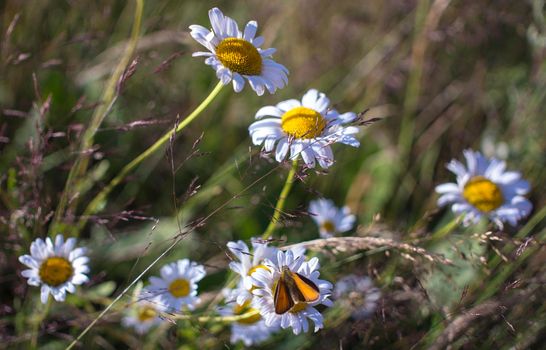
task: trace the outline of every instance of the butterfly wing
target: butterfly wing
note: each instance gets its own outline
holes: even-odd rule
[[[283,314],[290,310],[294,306],[294,302],[289,292],[285,279],[281,277],[278,282],[275,291],[274,296],[274,300],[275,312],[278,314]]]
[[[293,281],[293,288],[298,291],[294,293],[294,298],[297,294],[297,301],[308,302],[314,302],[318,300],[320,296],[320,292],[316,284],[306,277],[298,273],[292,272],[291,274],[291,278]]]

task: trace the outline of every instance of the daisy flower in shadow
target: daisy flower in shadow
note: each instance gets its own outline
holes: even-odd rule
[[[314,307],[320,304],[327,306],[332,306],[332,302],[329,298],[332,293],[333,286],[330,282],[319,279],[320,272],[317,270],[320,268],[318,258],[315,257],[305,262],[302,256],[295,258],[291,250],[285,252],[277,251],[277,262],[266,260],[264,265],[268,268],[255,271],[252,276],[257,287],[252,291],[255,296],[253,303],[265,320],[265,324],[270,327],[292,328],[294,334],[309,331],[309,319],[313,323],[315,333],[323,327],[323,315]],[[305,283],[309,292],[314,294],[314,301],[303,301],[302,288],[298,289],[300,285],[294,280],[287,282],[287,276],[292,276],[299,281]]]
[[[446,183],[436,187],[436,192],[440,194],[437,205],[442,206],[450,204],[452,211],[456,214],[464,214],[464,225],[477,224],[481,217],[487,217],[496,224],[499,228],[503,229],[503,222],[507,222],[514,227],[519,221],[530,214],[533,204],[523,196],[529,192],[530,187],[527,181],[523,180],[520,173],[515,171],[506,171],[506,163],[495,158],[487,159],[481,153],[466,149],[463,154],[466,160],[466,166],[454,159],[447,165],[447,169],[456,174],[456,183]]]
[[[265,152],[275,152],[275,159],[279,162],[283,161],[289,153],[289,159],[296,159],[301,156],[307,166],[313,168],[317,161],[322,168],[329,168],[334,162],[334,157],[330,144],[341,143],[355,147],[360,145],[358,140],[353,136],[360,130],[356,127],[344,125],[353,122],[357,117],[356,113],[350,112],[341,114],[336,110],[330,107],[330,100],[323,94],[312,88],[303,97],[301,101],[294,99],[284,101],[274,106],[264,106],[256,114],[257,121],[249,126],[249,131],[252,141],[256,145],[263,145]]]
[[[241,340],[245,346],[250,346],[262,343],[268,339],[272,333],[278,331],[279,327],[268,327],[256,308],[253,307],[251,300],[247,300],[243,304],[239,304],[235,301],[241,292],[246,292],[239,289],[223,290],[226,300],[226,306],[218,309],[221,316],[238,316],[246,314],[252,314],[248,317],[237,320],[231,324],[231,336],[230,341],[233,345]]]
[[[150,330],[151,328],[160,324],[165,321],[161,317],[161,312],[165,311],[161,301],[158,297],[152,298],[141,294],[142,298],[133,304],[128,310],[126,316],[123,317],[121,322],[124,327],[129,328],[134,328],[138,334],[143,334]]]
[[[22,276],[28,279],[27,283],[32,286],[41,286],[41,302],[45,304],[47,301],[50,293],[55,300],[61,302],[65,300],[66,292],[75,293],[76,285],[80,285],[88,281],[88,277],[86,275],[89,271],[88,264],[89,258],[85,256],[86,248],[76,248],[76,238],[68,238],[65,243],[63,235],[60,234],[55,237],[55,243],[48,237],[45,241],[39,238],[32,242],[30,249],[31,255],[24,255],[19,257],[19,261],[30,268],[22,271]]]
[[[193,310],[200,300],[197,296],[198,292],[198,288],[197,284],[206,274],[204,267],[187,259],[183,259],[163,266],[160,270],[160,277],[149,277],[150,285],[142,292],[154,297],[159,297],[158,301],[162,303],[166,309],[173,311],[180,311],[183,306],[187,307],[188,309]]]
[[[351,215],[349,207],[345,206],[342,208],[337,208],[331,200],[321,198],[317,200],[311,201],[308,210],[312,218],[316,223],[319,228],[320,237],[327,238],[331,237],[337,234],[351,230],[354,226],[356,219],[355,215]]]
[[[337,281],[335,287],[333,296],[336,300],[336,303],[340,303],[345,308],[351,311],[351,316],[357,320],[362,320],[370,317],[376,310],[379,300],[381,297],[381,291],[375,286],[370,278],[366,276],[359,276],[352,274],[344,277]]]
[[[234,90],[238,92],[242,91],[246,79],[254,91],[261,96],[266,90],[273,94],[276,90],[284,87],[287,83],[288,70],[284,66],[273,61],[270,57],[276,52],[275,48],[261,49],[264,39],[260,36],[256,37],[258,25],[256,21],[249,21],[242,32],[239,29],[237,24],[232,18],[225,16],[218,8],[214,8],[209,11],[209,17],[212,26],[211,30],[199,25],[190,25],[190,35],[198,42],[210,51],[196,52],[192,56],[202,56],[206,57],[205,63],[214,69],[218,78],[225,85],[232,81]]]

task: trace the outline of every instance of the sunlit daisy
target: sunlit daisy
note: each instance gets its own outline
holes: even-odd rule
[[[252,141],[255,145],[264,145],[265,152],[272,152],[275,148],[275,157],[278,162],[283,161],[290,152],[289,159],[297,159],[300,155],[308,167],[314,167],[316,160],[322,168],[328,168],[333,164],[334,160],[331,144],[336,143],[342,143],[355,147],[359,147],[359,142],[353,135],[358,132],[358,127],[343,125],[356,120],[357,114],[350,112],[341,114],[336,110],[330,107],[330,100],[323,94],[312,88],[303,97],[301,101],[293,99],[281,102],[275,106],[267,106],[260,109],[256,114],[256,119],[261,119],[250,125],[249,130]]]
[[[523,196],[529,192],[529,184],[521,178],[521,173],[513,171],[505,171],[506,163],[495,158],[487,159],[481,153],[465,149],[464,154],[467,163],[466,167],[457,160],[452,160],[446,167],[457,176],[457,183],[448,183],[437,186],[435,191],[442,195],[438,200],[439,207],[450,204],[453,212],[457,214],[464,214],[464,224],[477,223],[482,216],[486,216],[496,224],[499,228],[503,228],[503,222],[507,222],[514,226],[531,212],[532,204]]]
[[[232,81],[234,90],[238,93],[244,88],[246,78],[252,88],[258,95],[262,95],[266,89],[272,94],[279,88],[283,88],[287,83],[288,70],[284,66],[273,61],[270,57],[276,52],[274,48],[264,49],[260,48],[264,41],[263,36],[255,37],[258,26],[256,21],[249,21],[245,27],[244,31],[240,31],[236,22],[232,18],[225,16],[218,8],[214,8],[209,11],[209,16],[212,27],[211,31],[200,25],[190,25],[191,36],[211,52],[195,52],[192,56],[207,56],[205,63],[214,69],[218,78],[225,85]]]
[[[258,269],[251,275],[257,288],[253,290],[254,297],[253,305],[258,308],[267,326],[279,326],[285,329],[291,327],[295,335],[309,330],[309,323],[308,319],[313,322],[315,332],[323,327],[323,316],[314,306],[321,304],[328,306],[332,306],[332,301],[328,299],[332,292],[333,285],[327,281],[319,279],[319,259],[315,257],[308,261],[304,261],[302,256],[295,258],[292,251],[279,251],[277,254],[277,262],[266,260],[264,264],[268,269]],[[282,313],[277,313],[275,306],[274,296],[281,277],[285,271],[298,274],[311,281],[317,288],[318,295],[316,301],[310,302],[294,301],[294,305],[286,311]]]
[[[250,313],[252,315],[231,323],[231,335],[230,342],[234,344],[241,341],[247,346],[256,345],[261,343],[268,339],[271,334],[278,330],[278,327],[267,327],[264,320],[259,313],[252,314],[254,312],[259,311],[253,307],[251,300],[245,301],[242,305],[238,304],[235,300],[242,291],[237,289],[223,291],[226,298],[226,306],[219,309],[219,313],[223,316],[230,316],[234,315],[238,316]]]
[[[143,295],[142,298],[129,308],[126,316],[122,320],[122,325],[128,328],[134,328],[137,333],[142,334],[146,332],[151,328],[160,324],[165,321],[160,316],[163,309],[161,301],[157,297],[149,299],[149,296]]]
[[[31,255],[24,255],[19,257],[19,261],[31,269],[22,270],[22,276],[28,278],[27,283],[32,286],[41,286],[41,302],[46,304],[50,292],[56,301],[64,301],[67,292],[74,293],[76,285],[80,285],[88,281],[86,274],[89,270],[88,266],[89,258],[85,256],[86,248],[75,248],[76,242],[76,238],[68,238],[65,243],[63,235],[60,234],[55,237],[55,243],[48,237],[45,241],[39,238],[32,242],[30,249]]]
[[[337,281],[334,290],[334,297],[338,303],[339,303],[350,311],[353,318],[359,320],[365,319],[371,316],[375,312],[379,300],[381,296],[381,291],[375,286],[370,278],[366,276],[359,276],[352,274],[344,277]]]
[[[256,238],[251,238],[252,252],[249,248],[246,243],[240,240],[236,242],[228,242],[227,247],[233,254],[237,260],[230,263],[229,267],[241,277],[240,284],[239,293],[236,298],[237,303],[241,305],[247,301],[251,300],[253,295],[251,291],[254,287],[252,278],[251,277],[252,273],[258,269],[268,268],[263,264],[265,259],[276,261],[278,248],[269,246],[267,241]],[[305,255],[305,248],[294,248],[292,251],[295,256]]]
[[[163,266],[160,270],[161,278],[155,277],[149,277],[150,285],[145,289],[153,296],[159,296],[161,301],[168,310],[175,311],[179,311],[183,305],[193,310],[200,300],[197,296],[198,292],[197,282],[201,280],[206,274],[204,267],[187,259],[183,259]]]
[[[349,207],[345,206],[342,208],[337,208],[331,200],[321,198],[317,200],[311,201],[309,207],[309,212],[313,220],[315,221],[319,228],[320,237],[327,238],[332,237],[333,235],[351,230],[355,224],[356,217],[350,213]]]

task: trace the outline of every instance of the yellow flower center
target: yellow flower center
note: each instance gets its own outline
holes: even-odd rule
[[[139,309],[137,317],[140,322],[145,322],[149,321],[153,319],[157,316],[157,312],[153,307],[149,306],[144,306]]]
[[[70,262],[66,259],[62,257],[51,257],[43,261],[39,269],[39,275],[42,281],[46,284],[53,287],[58,286],[66,282],[73,274],[73,268]]]
[[[496,184],[482,176],[475,176],[468,181],[463,190],[463,196],[469,203],[482,212],[488,212],[496,209],[502,205],[504,198],[501,189]]]
[[[187,296],[190,292],[190,284],[187,280],[183,279],[176,279],[171,282],[168,288],[170,294],[177,298],[179,298]]]
[[[281,126],[284,132],[294,138],[301,139],[312,139],[320,135],[323,131],[327,124],[325,118],[318,112],[309,108],[303,107],[297,107],[286,112],[282,117],[281,122]]]
[[[335,226],[333,222],[328,220],[322,223],[321,228],[330,233],[335,232]]]
[[[248,324],[253,324],[259,321],[261,318],[260,314],[257,311],[257,309],[250,307],[251,301],[247,301],[241,305],[236,304],[233,308],[233,314],[236,315],[242,315],[248,313],[256,313],[252,315],[238,320],[237,322],[243,324],[250,325]]]
[[[307,303],[303,302],[296,302],[296,304],[288,311],[292,313],[297,313],[302,311],[306,309],[307,305]]]
[[[249,42],[243,39],[230,37],[222,40],[216,48],[216,55],[223,65],[232,71],[244,75],[260,75],[262,71],[262,58],[256,47]]]

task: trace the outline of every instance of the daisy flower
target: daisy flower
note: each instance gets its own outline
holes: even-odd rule
[[[314,325],[314,331],[316,332],[323,327],[323,317],[320,312],[316,310],[314,306],[321,304],[328,306],[333,306],[332,301],[328,299],[332,292],[333,285],[327,281],[319,279],[319,259],[315,257],[308,261],[304,261],[302,256],[295,258],[291,250],[285,252],[281,251],[277,251],[277,262],[266,260],[264,264],[268,269],[258,269],[251,275],[257,288],[252,291],[255,296],[253,301],[255,307],[259,309],[260,313],[264,319],[267,326],[272,327],[292,328],[294,334],[298,334],[309,330],[309,323],[308,319],[312,321]],[[275,291],[283,272],[286,268],[306,278],[312,282],[318,287],[319,295],[316,301],[312,302],[297,302],[287,311],[280,314],[276,312],[274,299]]]
[[[359,276],[352,274],[344,277],[337,281],[334,290],[334,298],[346,308],[352,311],[351,315],[354,319],[359,320],[365,319],[371,316],[375,312],[379,300],[381,296],[381,291],[375,286],[370,278],[366,276]]]
[[[204,267],[187,259],[183,259],[163,266],[160,270],[160,278],[156,277],[149,277],[150,285],[145,289],[148,293],[154,296],[159,296],[159,299],[165,307],[172,310],[179,311],[182,306],[186,306],[192,311],[201,300],[197,297],[197,282],[201,280],[206,274]]]
[[[320,237],[327,238],[332,237],[334,234],[349,231],[354,227],[356,217],[350,213],[349,207],[345,206],[342,208],[337,208],[331,200],[321,198],[317,200],[311,201],[309,207],[309,212],[319,228]]]
[[[165,321],[160,316],[162,311],[164,311],[161,301],[158,297],[150,299],[140,299],[130,308],[126,316],[121,321],[122,325],[127,328],[134,328],[138,334],[143,334],[151,328],[160,324]]]
[[[252,273],[258,269],[265,269],[267,268],[263,263],[265,259],[272,259],[276,256],[277,248],[269,246],[266,241],[261,241],[256,238],[251,238],[252,253],[246,243],[240,240],[236,242],[228,242],[227,247],[237,260],[230,262],[229,267],[232,270],[240,276],[239,293],[236,297],[237,304],[241,305],[246,302],[252,300],[252,295],[251,291],[253,287],[253,281],[250,277]]]
[[[80,285],[88,281],[88,277],[85,274],[89,272],[88,264],[89,258],[85,256],[86,248],[75,248],[76,244],[76,238],[68,238],[65,243],[63,235],[58,234],[55,239],[55,243],[48,237],[45,241],[39,238],[32,242],[30,249],[31,255],[24,255],[19,257],[19,261],[30,268],[22,271],[22,276],[28,279],[27,283],[32,286],[41,286],[41,302],[45,304],[47,301],[50,293],[55,300],[61,302],[65,300],[66,292],[75,293],[75,285]]]
[[[487,159],[481,153],[466,149],[463,154],[466,159],[466,168],[460,161],[452,160],[446,167],[457,176],[457,183],[448,183],[437,186],[436,191],[441,195],[437,202],[439,206],[450,204],[453,212],[457,214],[465,214],[463,224],[467,226],[472,223],[477,223],[482,216],[488,217],[502,230],[503,222],[507,222],[511,225],[515,226],[519,220],[529,215],[532,209],[532,204],[523,196],[529,192],[529,184],[521,178],[521,173],[513,171],[505,171],[506,163],[495,158]]]
[[[250,346],[260,344],[269,338],[271,334],[277,331],[278,327],[267,327],[264,320],[259,313],[253,315],[231,323],[231,336],[230,341],[233,345],[242,340],[245,346]],[[247,300],[241,305],[234,301],[242,291],[240,289],[224,290],[227,306],[219,309],[219,313],[223,316],[243,315],[249,313],[259,311],[253,307],[251,300]]]
[[[258,26],[256,21],[249,21],[245,27],[244,31],[240,31],[236,22],[231,18],[226,16],[217,8],[213,8],[208,12],[212,27],[211,31],[200,25],[190,25],[190,35],[198,42],[211,52],[195,52],[193,56],[207,56],[205,63],[214,69],[218,78],[225,86],[233,80],[233,87],[236,92],[242,91],[246,79],[254,91],[261,96],[266,89],[272,94],[279,88],[283,88],[287,83],[288,70],[282,65],[277,63],[270,58],[277,51],[273,48],[264,49],[260,48],[264,41],[262,36],[255,37]]]
[[[358,132],[358,127],[342,125],[354,121],[357,116],[353,111],[341,114],[336,110],[329,107],[330,101],[325,95],[312,88],[303,97],[301,101],[293,99],[284,101],[274,106],[264,106],[256,114],[256,119],[261,119],[250,125],[249,130],[252,141],[255,145],[264,145],[265,152],[271,152],[276,148],[275,157],[278,162],[283,161],[288,153],[290,153],[289,159],[297,159],[300,155],[308,167],[314,167],[316,160],[322,168],[328,168],[333,164],[334,160],[331,144],[340,142],[355,147],[359,147],[359,142],[353,135]],[[263,118],[267,116],[271,118]]]
[[[249,248],[246,243],[240,240],[236,242],[228,242],[227,247],[233,254],[238,261],[232,261],[229,265],[231,269],[239,275],[241,279],[239,285],[239,293],[236,298],[237,303],[241,305],[247,301],[249,301],[253,298],[252,289],[254,288],[253,281],[251,277],[252,273],[259,269],[268,269],[263,263],[267,259],[272,261],[276,260],[278,248],[269,246],[267,241],[264,241],[257,238],[251,238],[252,252]],[[305,255],[305,248],[294,248],[292,251],[295,256]]]

